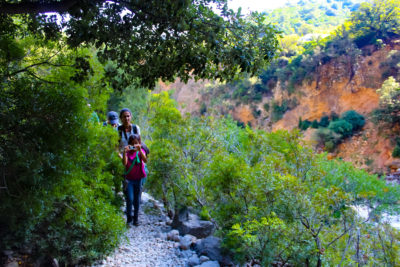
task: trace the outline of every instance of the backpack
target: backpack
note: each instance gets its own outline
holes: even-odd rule
[[[127,135],[124,129],[123,125],[119,125],[118,127],[118,131],[120,139],[121,141],[122,135],[123,133],[125,138],[127,140],[128,140]],[[133,124],[132,126],[132,130],[133,134],[138,134],[137,126]]]

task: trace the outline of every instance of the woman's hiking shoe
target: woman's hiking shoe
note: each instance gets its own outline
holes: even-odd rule
[[[134,227],[135,226],[139,226],[140,224],[138,220],[137,220],[133,222]]]

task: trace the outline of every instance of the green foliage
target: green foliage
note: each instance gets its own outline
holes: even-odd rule
[[[330,123],[328,127],[329,129],[345,138],[350,136],[352,133],[353,129],[352,124],[344,120],[340,119],[341,120],[334,121]]]
[[[203,102],[202,101],[200,108],[200,114],[203,115],[207,112],[207,107],[205,103]]]
[[[393,50],[391,51],[390,51],[385,61],[382,61],[379,66],[382,71],[382,78],[386,80],[390,77],[392,77],[397,80],[400,79],[399,74],[400,67],[398,63],[399,63],[400,59],[400,52],[397,50]]]
[[[400,84],[392,77],[390,77],[386,80],[385,80],[381,88],[377,90],[380,96],[380,107],[373,112],[373,117],[376,122],[382,122],[387,124],[392,127],[400,123],[400,116],[398,115],[400,110],[400,103],[399,99],[400,93]]]
[[[301,53],[304,48],[298,44],[299,42],[300,37],[296,34],[292,34],[284,36],[280,39],[280,46],[282,50],[281,52],[281,56],[289,57]]]
[[[268,67],[261,71],[258,77],[261,82],[260,86],[248,86],[247,79],[224,85],[231,90],[231,95],[241,103],[249,104],[253,101],[258,101],[280,82],[280,86],[292,94],[305,82],[317,81],[317,90],[319,85],[318,74],[320,66],[333,60],[344,63],[349,80],[353,79],[356,71],[357,62],[361,54],[366,51],[365,46],[373,44],[368,51],[373,51],[381,48],[388,42],[399,35],[398,29],[400,25],[399,14],[400,7],[398,1],[392,0],[377,0],[370,3],[364,3],[360,6],[360,1],[334,1],[335,8],[328,7],[325,3],[319,4],[314,2],[304,1],[304,5],[288,5],[282,8],[267,13],[269,21],[282,29],[285,35],[279,38],[282,50],[278,58],[274,59]],[[384,78],[398,75],[398,53],[393,52],[391,56],[381,66]],[[333,12],[337,15],[332,17],[326,15],[326,11]],[[220,93],[215,90],[212,94],[211,99]],[[342,24],[333,31],[332,25],[338,26],[341,22]],[[345,21],[351,11],[354,13]],[[308,34],[301,39],[301,34]],[[230,90],[221,90],[225,93]]]
[[[379,213],[386,211],[394,211],[398,208],[399,186],[388,187],[384,181],[361,170],[354,169],[349,163],[327,160],[324,154],[317,155],[309,148],[304,146],[297,132],[291,133],[280,131],[272,133],[237,127],[235,122],[228,118],[198,118],[182,117],[176,110],[174,102],[165,94],[153,95],[150,102],[150,123],[153,127],[151,148],[154,152],[149,160],[149,167],[157,172],[152,176],[150,191],[163,198],[167,208],[175,211],[182,205],[192,206],[200,212],[204,218],[209,217],[216,223],[226,248],[232,251],[235,259],[241,262],[255,261],[265,266],[280,262],[296,266],[305,265],[350,265],[359,260],[355,256],[360,250],[370,256],[362,261],[366,264],[380,264],[386,262],[396,264],[400,252],[398,247],[399,235],[397,231],[379,222]],[[364,205],[372,208],[371,212],[378,223],[361,220],[351,206]],[[342,137],[327,128],[319,128],[317,132],[326,131],[331,137],[331,142],[337,142]]]
[[[265,103],[263,106],[264,110],[267,112],[269,112],[270,108],[270,107],[269,103]]]
[[[336,146],[338,144],[339,144],[342,139],[342,135],[339,134],[333,131],[328,128],[324,128],[322,127],[317,130],[315,134],[317,142],[321,145],[325,147],[325,148],[328,152],[332,152]]]
[[[375,0],[370,3],[368,2],[362,3],[357,11],[352,14],[350,22],[351,21],[353,26],[349,31],[356,44],[360,47],[370,44],[377,44],[377,40],[381,39],[386,42],[387,40],[400,35],[399,27],[400,23],[400,9],[399,2],[395,0]]]
[[[101,1],[87,2],[83,1],[75,2],[69,9],[59,4],[58,0],[35,3],[37,10],[27,10],[30,1],[2,1],[0,24],[12,24],[4,28],[4,32],[10,35],[14,32],[16,13],[26,23],[27,27],[44,38],[58,40],[64,32],[70,46],[93,45],[98,49],[98,55],[103,63],[110,61],[114,62],[117,68],[111,68],[107,78],[115,89],[125,88],[134,80],[141,86],[153,88],[157,80],[172,81],[179,77],[185,82],[190,78],[232,80],[239,73],[245,72],[254,75],[274,57],[278,44],[276,37],[278,32],[272,25],[265,23],[264,15],[254,12],[245,18],[240,14],[228,9],[225,0],[182,1],[166,0],[138,1],[134,2],[118,1],[107,2]],[[41,15],[47,12],[57,13],[62,22],[55,15],[49,16]]]
[[[231,95],[233,99],[238,99],[240,102],[248,104],[250,102],[260,102],[262,99],[262,95],[267,93],[271,90],[257,79],[258,78],[252,78],[247,74],[243,79],[233,82],[227,85],[223,85],[222,87],[228,86],[227,89],[232,92]]]
[[[380,102],[381,106],[389,108],[393,108],[397,106],[399,106],[400,102],[398,98],[399,98],[400,94],[400,85],[393,77],[389,77],[388,79],[384,81],[381,88],[376,91],[380,94]]]
[[[299,129],[304,131],[308,129],[311,125],[311,122],[308,120],[303,121],[300,117],[299,119],[299,123],[298,125]]]
[[[400,158],[400,146],[398,145],[396,145],[392,153],[392,157]]]
[[[331,121],[335,121],[339,119],[339,115],[337,113],[333,112],[331,112],[330,117]]]
[[[335,114],[331,114],[331,121],[329,122],[329,116],[324,116],[320,119],[320,123],[313,121],[316,127],[315,128],[319,127],[315,134],[315,138],[320,146],[324,147],[326,151],[332,152],[339,143],[344,139],[353,135],[357,131],[363,127],[365,123],[365,118],[353,110],[345,111],[340,118]]]
[[[349,63],[349,67],[348,71],[350,80],[353,76],[355,71],[354,68],[357,59],[361,53],[361,48],[369,44],[373,44],[380,48],[382,44],[399,35],[398,31],[400,23],[400,8],[399,1],[389,0],[383,1],[372,1],[372,3],[363,3],[358,11],[353,12],[351,17],[340,27],[328,37],[324,39],[318,38],[302,44],[302,49],[296,49],[297,53],[292,53],[288,66],[279,66],[278,64],[272,63],[268,73],[276,73],[283,86],[292,93],[298,85],[305,81],[312,79],[316,79],[316,74],[318,71],[318,66],[343,55]],[[398,61],[394,59],[386,64],[394,66],[392,68],[386,67],[385,75],[395,75],[396,65]],[[286,19],[286,22],[280,21],[277,25],[284,25],[293,21]],[[264,76],[263,82],[268,84],[268,79]],[[269,75],[268,78],[273,79],[274,75]],[[310,14],[311,9],[304,14]],[[283,17],[276,17],[282,20]],[[296,27],[291,27],[291,29],[296,29]],[[281,56],[286,57],[286,53]],[[286,50],[287,45],[284,42]],[[296,8],[292,7],[293,11]],[[271,13],[280,11],[278,10]]]
[[[319,126],[324,127],[328,127],[329,123],[329,116],[325,116],[321,117],[319,124]]]
[[[62,42],[45,42],[25,32],[26,38],[22,35],[10,42],[18,45],[17,58],[9,57],[0,62],[2,74],[0,97],[1,137],[0,157],[3,176],[2,185],[6,187],[0,195],[1,206],[0,213],[8,216],[0,216],[0,249],[19,249],[23,247],[30,249],[33,257],[38,256],[57,259],[63,265],[89,263],[108,254],[116,247],[124,230],[124,223],[119,211],[120,200],[113,191],[115,184],[122,184],[114,177],[121,177],[113,169],[111,162],[115,162],[116,156],[113,152],[118,137],[114,130],[88,122],[92,111],[87,107],[88,102],[97,110],[103,110],[110,88],[103,83],[104,71],[90,49],[67,50]],[[0,53],[5,51],[1,46]]]
[[[365,124],[365,118],[360,114],[353,110],[351,110],[344,112],[341,116],[341,120],[343,120],[351,124],[353,133],[354,132],[360,130]]]
[[[342,5],[342,1],[334,1],[334,3],[330,5],[324,1],[317,2],[308,0],[304,0],[295,5],[289,4],[281,8],[275,9],[267,13],[268,14],[269,22],[276,24],[285,34],[290,35],[290,34],[305,35],[312,32],[321,32],[328,31],[344,22],[344,21],[350,13],[351,9],[361,1],[349,1],[349,5]]]
[[[288,110],[288,106],[287,101],[283,101],[281,105],[280,105],[276,102],[272,102],[271,109],[271,120],[272,122],[276,122],[280,120],[283,116],[284,113]]]
[[[311,127],[315,129],[319,127],[318,121],[317,120],[313,120],[312,124],[311,122]]]

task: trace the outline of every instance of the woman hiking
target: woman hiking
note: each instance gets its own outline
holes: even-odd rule
[[[122,125],[118,126],[118,130],[120,139],[119,144],[119,148],[121,159],[122,157],[122,153],[124,149],[128,144],[129,137],[134,134],[136,134],[140,136],[140,129],[138,125],[135,125],[131,123],[132,116],[132,112],[127,108],[123,108],[120,112],[119,116],[122,123]]]

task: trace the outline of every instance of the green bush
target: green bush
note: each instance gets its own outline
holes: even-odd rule
[[[319,127],[319,124],[317,120],[313,120],[311,124],[311,127],[315,129]]]
[[[252,115],[256,118],[258,118],[261,114],[261,110],[257,109],[257,107],[253,107],[252,110]]]
[[[335,112],[331,112],[330,116],[330,120],[333,121],[335,121],[339,119],[339,115]]]
[[[334,147],[336,147],[334,142],[332,141],[329,141],[325,142],[324,146],[326,151],[331,152],[336,148]]]
[[[303,131],[307,129],[311,126],[311,122],[308,120],[303,121],[300,117],[299,122],[298,126],[299,128],[299,129],[303,130]]]
[[[328,127],[329,125],[329,116],[325,116],[321,117],[319,124],[319,126],[324,127]]]
[[[338,116],[334,113],[331,114],[331,122],[328,116],[323,116],[320,120],[319,124],[316,119],[312,122],[311,127],[315,128],[320,127],[316,133],[316,138],[319,144],[324,146],[325,150],[330,152],[334,150],[337,144],[339,144],[343,139],[348,137],[352,135],[355,131],[360,129],[364,126],[365,122],[364,117],[353,110],[351,110],[342,114],[341,119],[338,119]],[[300,121],[299,124],[300,127]],[[304,122],[301,123],[304,124]]]
[[[267,112],[269,112],[270,107],[269,103],[265,103],[263,106],[264,110]]]
[[[321,127],[320,129],[319,127],[315,133],[315,137],[317,141],[320,145],[328,146],[329,148],[333,149],[335,148],[337,144],[339,144],[342,139],[342,135],[339,134],[333,131],[328,128],[325,128]]]
[[[200,114],[203,115],[207,112],[207,107],[205,103],[203,102],[202,101],[200,108]]]
[[[341,119],[336,121],[331,121],[328,127],[331,130],[336,133],[340,135],[344,138],[351,136],[353,129],[352,125],[348,122],[344,120]]]
[[[400,158],[400,146],[398,145],[396,145],[392,153],[392,156],[396,158]]]
[[[275,102],[273,102],[271,107],[272,109],[271,114],[271,118],[272,122],[276,122],[280,120],[283,116],[284,114],[288,109],[287,101],[283,101],[281,105]]]
[[[360,114],[353,110],[351,110],[344,112],[341,116],[341,120],[343,120],[351,124],[352,128],[353,133],[354,132],[361,129],[365,124],[365,118]]]

